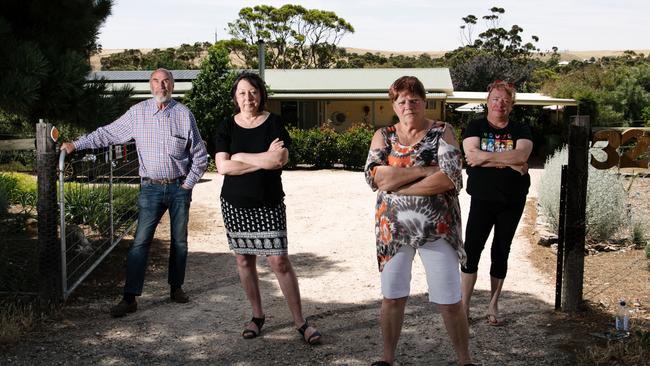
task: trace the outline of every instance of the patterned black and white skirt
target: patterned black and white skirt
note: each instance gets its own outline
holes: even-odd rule
[[[230,249],[237,254],[262,255],[266,256],[273,255],[288,255],[288,248],[286,222],[286,205],[282,202],[274,207],[265,207],[245,208],[235,207],[221,197],[222,214],[227,233],[227,237]]]

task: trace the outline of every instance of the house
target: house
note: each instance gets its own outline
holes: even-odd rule
[[[414,69],[394,69],[307,69],[265,70],[265,80],[273,94],[269,96],[269,110],[279,113],[289,122],[296,121],[298,127],[309,128],[328,123],[338,130],[344,130],[356,123],[365,123],[378,127],[393,124],[396,118],[388,94],[388,87],[398,78],[405,75],[415,76],[423,82],[426,91],[427,103],[427,118],[442,119],[445,99],[453,93],[453,86],[448,69],[444,68]]]
[[[454,91],[450,74],[448,68],[419,68],[403,69],[386,69],[265,69],[264,74],[265,80],[271,91],[267,106],[270,111],[282,115],[285,121],[298,127],[307,129],[328,123],[338,130],[344,130],[356,123],[364,123],[379,127],[393,124],[396,118],[388,94],[388,88],[394,80],[405,75],[415,76],[423,82],[427,95],[427,104],[426,113],[429,118],[444,120],[447,104],[483,104],[487,96],[487,92],[474,92]],[[128,84],[134,88],[134,99],[142,99],[151,97],[148,82],[151,71],[101,71],[90,73],[88,80],[103,77],[114,89]],[[577,105],[576,100],[554,98],[535,93],[518,93],[516,103],[520,105],[558,106]],[[182,99],[185,93],[191,89],[191,82],[199,75],[200,70],[172,70],[175,80],[175,88],[173,97]]]

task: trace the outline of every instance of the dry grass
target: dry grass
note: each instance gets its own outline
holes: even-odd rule
[[[577,366],[612,366],[635,365],[648,365],[650,361],[650,332],[639,332],[634,333],[628,338],[621,341],[609,341],[606,346],[588,346],[586,350],[577,356]]]
[[[569,315],[566,324],[574,329],[573,345],[576,350],[577,366],[595,365],[636,366],[650,365],[650,283],[648,279],[650,267],[650,261],[642,249],[644,245],[643,240],[647,240],[647,232],[638,233],[635,243],[619,251],[594,253],[585,257],[584,272],[584,310],[576,314]],[[613,326],[613,321],[619,297],[633,300],[633,314],[630,320],[633,333],[627,338],[616,341],[605,341],[590,334],[595,333],[602,333]],[[650,178],[639,178],[632,180],[628,186],[632,211],[644,229],[650,221]],[[533,245],[530,257],[536,268],[543,273],[550,283],[554,283],[555,277],[556,256],[553,249],[539,245]],[[539,242],[539,233],[536,229],[537,213],[535,200],[529,200],[526,207],[527,222],[531,229],[527,234],[533,244]]]
[[[0,307],[0,344],[9,344],[18,342],[22,337],[24,335],[35,327],[38,317],[35,313],[31,305],[22,305],[11,302],[3,302]]]

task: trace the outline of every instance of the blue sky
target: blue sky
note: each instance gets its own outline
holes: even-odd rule
[[[255,1],[226,0],[114,0],[113,11],[100,30],[99,42],[105,49],[120,48],[162,48],[200,41],[214,42],[216,32],[219,39],[229,38],[225,30],[227,23],[236,19],[238,11],[243,7],[264,4],[278,7],[288,3],[299,4],[307,8],[333,11],[353,25],[355,33],[345,35],[339,46],[392,51],[441,51],[454,49],[462,45],[459,30],[463,17],[470,14],[480,17],[487,14],[492,6],[503,7],[507,12],[501,16],[501,26],[508,28],[515,23],[524,29],[524,39],[528,41],[533,34],[539,37],[538,47],[545,51],[556,45],[560,50],[584,51],[595,50],[650,49],[650,28],[647,24],[650,11],[650,0],[546,0],[542,1],[520,0],[487,1],[477,0],[418,0],[396,1],[381,0]],[[476,27],[478,31],[485,29],[485,24],[480,20]]]

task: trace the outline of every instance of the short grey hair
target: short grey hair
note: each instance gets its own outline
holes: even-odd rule
[[[173,83],[174,79],[173,74],[168,70],[164,68],[158,68],[152,72],[150,76],[150,80],[152,79],[154,74],[157,72],[163,72],[167,74],[167,75]]]

